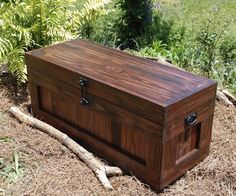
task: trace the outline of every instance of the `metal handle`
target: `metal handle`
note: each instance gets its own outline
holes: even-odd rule
[[[89,86],[88,85],[88,80],[84,78],[80,78],[79,85],[80,83],[81,91],[81,95],[80,104],[83,105],[88,105],[89,103],[89,102],[85,97],[85,87]]]
[[[188,126],[195,124],[197,120],[197,113],[193,113],[191,114],[185,118],[185,124]]]

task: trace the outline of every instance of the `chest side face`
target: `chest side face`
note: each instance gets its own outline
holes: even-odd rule
[[[165,132],[165,136],[162,173],[163,183],[168,184],[179,176],[183,174],[197,163],[202,160],[207,156],[209,152],[209,148],[211,141],[212,128],[214,111],[215,99],[217,87],[216,83],[211,86],[179,102],[174,104],[168,108],[166,110]]]

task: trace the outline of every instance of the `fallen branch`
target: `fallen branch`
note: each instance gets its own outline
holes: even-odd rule
[[[236,99],[230,92],[225,89],[223,90],[222,91],[226,97],[227,97],[230,102],[232,102],[236,107]]]
[[[11,107],[9,111],[10,111],[10,113],[14,115],[20,122],[25,123],[31,126],[33,126],[54,137],[55,138],[77,155],[96,175],[99,180],[104,187],[109,190],[112,190],[113,188],[109,181],[107,177],[110,176],[118,175],[122,175],[122,172],[120,168],[116,167],[106,166],[95,158],[93,154],[89,152],[84,148],[70,138],[68,136],[57,129],[48,124],[28,115],[24,114],[19,108],[15,107]]]
[[[229,94],[228,91],[224,90],[222,91],[218,89],[217,90],[216,99],[222,103],[229,107],[233,107],[234,106],[236,102],[232,102],[234,101],[233,98],[236,99],[234,98],[233,95]],[[232,96],[231,98],[232,99],[229,99],[230,95]]]
[[[221,102],[228,106],[232,106],[233,105],[225,95],[224,93],[218,90],[217,89],[216,99]]]

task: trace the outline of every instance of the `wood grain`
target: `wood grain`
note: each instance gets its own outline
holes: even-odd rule
[[[76,73],[78,73],[112,87],[114,88],[152,102],[158,105],[165,107],[185,98],[202,89],[215,84],[215,82],[180,70],[162,65],[160,63],[156,63],[126,54],[126,53],[94,44],[81,40],[74,40],[59,44],[49,47],[31,51],[26,54],[26,62],[30,62],[28,58],[32,58],[32,56],[42,59],[44,62],[48,62]]]
[[[214,81],[194,75],[190,73],[141,58],[130,55],[120,51],[81,40],[74,40],[67,42],[36,50],[26,53],[26,60],[29,78],[29,88],[31,97],[33,113],[67,134],[94,152],[135,175],[155,189],[161,189],[178,178],[208,155],[211,137],[215,98],[217,85]],[[81,105],[80,100],[82,96],[81,89],[79,82],[81,78],[86,78],[89,84],[84,88],[85,98],[89,101],[89,105]],[[193,113],[197,113],[197,121],[191,125],[185,124],[185,118]]]

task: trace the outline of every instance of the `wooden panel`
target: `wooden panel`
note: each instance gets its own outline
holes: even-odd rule
[[[68,120],[68,114],[67,116],[69,109],[70,111],[71,107],[68,107],[68,101],[70,101],[68,97],[62,96],[59,94],[53,93],[52,96],[52,111],[54,115],[55,113],[55,115],[65,119],[66,120]]]
[[[103,113],[104,115],[108,115],[110,120],[111,119],[119,123],[122,123],[129,124],[136,127],[141,129],[144,131],[152,133],[153,135],[161,137],[163,133],[163,127],[160,125],[144,118],[138,114],[134,113],[132,113],[113,104],[105,100],[90,94],[86,92],[86,96],[90,102],[89,105],[86,106],[80,109],[84,112],[88,111],[88,113],[93,112]],[[79,89],[73,87],[52,78],[50,78],[45,75],[43,75],[37,74],[29,70],[29,74],[30,74],[32,79],[39,85],[40,84],[44,86],[54,92],[58,94],[58,96],[67,96],[69,100],[68,100],[70,103],[70,100],[74,100],[79,103],[81,95],[81,93]],[[92,113],[88,116],[89,119],[92,114]],[[88,118],[83,116],[82,116],[82,118]],[[44,80],[40,79],[43,78]]]
[[[163,187],[169,184],[174,181],[179,177],[183,175],[187,171],[193,167],[198,163],[202,161],[209,153],[209,148],[205,148],[198,151],[192,151],[193,153],[189,155],[191,156],[186,157],[185,161],[181,162],[178,164],[176,164],[168,169],[162,172],[162,177],[161,181],[162,187]]]
[[[146,160],[147,158],[146,166],[148,169],[160,175],[161,175],[162,160],[163,152],[163,145],[157,138],[153,137],[152,136],[147,134],[148,136],[147,141]]]
[[[163,165],[164,165],[162,173],[162,185],[167,184],[171,182],[177,178],[177,176],[183,175],[188,169],[192,167],[198,162],[207,156],[209,152],[209,145],[204,145],[206,138],[211,132],[210,127],[206,128],[206,124],[205,124],[203,119],[203,121],[193,126],[188,127],[180,134],[174,138],[170,139],[165,143],[164,152],[164,160]]]
[[[178,162],[179,159],[187,154],[192,151],[196,149],[199,149],[200,135],[201,125],[200,123],[196,125],[186,129],[183,133],[178,136],[176,148],[176,161]]]
[[[39,101],[38,97],[39,99],[38,92],[38,88],[36,83],[32,80],[31,76],[28,77],[29,83],[29,88],[31,99],[31,104],[32,108],[37,109],[39,108]]]
[[[165,170],[174,166],[176,162],[176,149],[178,141],[176,136],[175,138],[172,139],[167,141],[166,142],[164,145],[164,153],[163,158],[164,156],[163,165],[164,163],[163,167],[163,170]]]
[[[125,154],[114,148],[97,139],[76,128],[64,122],[52,115],[44,111],[33,108],[34,110],[34,114],[38,116],[43,116],[46,121],[60,130],[66,132],[72,138],[76,140],[76,139],[84,145],[86,146],[86,148],[96,153],[100,156],[115,164],[116,165],[118,165],[125,170],[129,172],[132,171],[132,173],[141,179],[145,180],[149,184],[156,189],[157,189],[161,188],[160,183],[160,175],[159,175],[155,172],[147,170],[147,168],[141,163],[133,159]]]
[[[109,125],[111,121],[108,117],[102,114],[98,113],[94,113],[94,132],[97,137],[98,135],[98,138],[104,139],[108,142],[111,143],[112,141],[112,134],[113,130]]]
[[[86,130],[90,132],[95,134],[95,115],[93,111],[92,111],[87,107],[81,107],[78,103],[77,108],[78,108],[78,112],[77,116],[78,120],[76,124],[77,125]]]
[[[52,95],[51,91],[47,90],[46,88],[40,87],[38,86],[39,99],[40,101],[39,100],[40,104],[39,102],[40,107],[41,107],[45,110],[49,112],[52,112]]]
[[[167,141],[166,142],[164,148],[164,160],[163,165],[164,163],[163,171],[165,171],[182,163],[183,162],[193,158],[195,153],[199,150],[200,146],[201,124],[202,123],[197,124],[197,125],[189,127],[182,131],[182,133],[175,137]]]
[[[164,108],[159,105],[154,104],[146,100],[134,95],[128,94],[122,91],[111,86],[106,86],[100,82],[96,81],[89,77],[89,86],[85,89],[91,94],[101,98],[117,106],[133,113],[139,114],[139,115],[159,124],[163,124],[164,114]],[[31,59],[28,63],[27,69],[31,76],[34,73],[40,79],[40,83],[44,81],[46,76],[49,78],[49,81],[62,81],[62,84],[67,84],[72,87],[80,89],[79,82],[80,78],[84,75],[79,74],[50,63],[44,61],[35,57],[31,56],[30,59]],[[65,88],[61,88],[62,91]]]
[[[112,139],[110,140],[112,140],[112,144],[117,147],[120,148],[121,144],[121,130],[122,126],[121,123],[116,122],[114,121],[110,121],[109,126],[110,124],[110,129],[112,130],[112,134],[111,135]]]
[[[59,94],[51,91],[44,87],[40,86],[38,86],[39,92],[40,104],[40,108],[48,112],[53,113],[53,114],[61,119],[63,119],[74,125],[76,125],[85,130],[93,134],[99,138],[108,142],[111,142],[111,134],[112,129],[108,125],[109,119],[104,115],[100,113],[96,113],[89,108],[87,107],[82,107],[74,100],[67,96],[63,94]]]
[[[32,107],[35,115],[44,117],[44,120],[53,125],[61,130],[66,132],[69,136],[75,139],[78,138],[82,141],[86,141],[86,145],[91,144],[88,146],[94,149],[92,151],[96,152],[102,156],[107,158],[107,159],[129,171],[132,170],[132,173],[143,179],[147,182],[152,186],[156,188],[160,187],[160,183],[158,175],[153,172],[155,171],[146,172],[148,171],[145,166],[145,161],[138,161],[134,156],[130,156],[131,153],[135,154],[141,152],[142,148],[134,148],[126,147],[122,149],[129,153],[122,153],[124,151],[114,150],[118,148],[112,148],[100,141],[90,135],[88,135],[83,131],[74,128],[74,126],[69,125],[66,121],[62,121],[61,118],[58,118],[53,115],[53,116],[49,113],[37,107]],[[135,142],[142,142],[140,132],[139,134],[133,138]],[[112,123],[109,123],[108,127],[111,127],[117,126],[117,123],[115,123],[111,126]],[[160,170],[158,167],[161,165],[156,164],[156,170]],[[39,96],[39,92],[41,91],[37,91],[35,95]],[[145,158],[144,153],[141,153],[143,159]],[[49,91],[42,87],[43,91]],[[129,134],[127,135],[132,135],[133,133]]]
[[[211,140],[212,127],[213,115],[210,116],[204,120],[203,120],[201,124],[201,128],[202,132],[201,130],[200,141],[201,141],[200,144],[200,148],[204,148],[209,147]]]
[[[138,158],[144,161],[146,160],[147,140],[147,135],[141,132],[136,128],[134,127],[122,126],[121,133],[121,149]]]
[[[63,119],[70,123],[79,127],[85,130],[91,134],[102,140],[114,145],[119,149],[125,153],[128,154],[135,159],[139,159],[144,165],[146,158],[147,140],[147,136],[141,131],[135,127],[130,127],[126,125],[122,125],[119,123],[112,121],[105,115],[99,112],[95,112],[89,107],[79,105],[76,101],[69,97],[64,94],[59,94],[51,91],[44,87],[39,86],[40,108],[53,114],[61,119]],[[51,111],[48,110],[48,105],[50,105]]]

